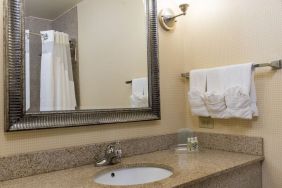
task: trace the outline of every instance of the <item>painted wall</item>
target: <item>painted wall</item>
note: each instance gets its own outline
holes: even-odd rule
[[[0,76],[0,156],[5,156],[13,154],[34,151],[65,147],[120,139],[169,133],[171,133],[183,127],[185,123],[185,118],[184,87],[178,74],[184,70],[183,57],[183,48],[182,33],[183,29],[180,28],[172,34],[159,30],[160,46],[160,70],[161,94],[162,120],[160,121],[143,122],[123,124],[73,128],[22,132],[12,133],[4,133],[4,103],[3,76]],[[0,49],[3,49],[3,23],[2,19],[3,15],[2,8],[3,0],[0,0]],[[169,6],[178,9],[173,0],[163,0],[159,2],[159,8],[165,7]],[[3,50],[0,50],[0,64],[3,65]],[[0,75],[3,75],[3,66],[0,66]]]
[[[179,25],[185,21],[185,66],[186,71],[197,68],[202,68],[233,64],[250,62],[263,63],[282,58],[282,0],[277,0],[196,0],[191,3],[187,17],[183,18],[179,21]],[[282,150],[282,71],[272,71],[268,68],[261,68],[256,70],[256,81],[258,104],[260,114],[259,118],[252,121],[234,120],[219,120],[215,121],[215,128],[210,130],[208,129],[200,129],[198,125],[198,119],[189,115],[191,114],[187,105],[187,110],[186,125],[197,130],[210,132],[259,136],[264,138],[266,159],[263,164],[263,182],[264,188],[278,188],[282,187],[282,159],[281,161]]]
[[[142,0],[135,1],[129,0],[114,1],[112,0],[84,0],[77,5],[78,16],[79,59],[80,101],[80,108],[85,109],[123,108],[130,108],[131,85],[124,82],[136,78],[147,77],[147,37],[145,7]]]

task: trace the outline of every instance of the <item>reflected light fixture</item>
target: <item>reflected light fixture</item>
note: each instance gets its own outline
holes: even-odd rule
[[[159,16],[159,20],[160,24],[164,30],[165,29],[166,31],[170,31],[174,29],[177,21],[176,18],[181,16],[185,16],[188,8],[189,6],[189,0],[178,0],[179,4],[179,7],[182,12],[181,14],[175,15],[174,13],[171,9],[167,8],[160,11]]]

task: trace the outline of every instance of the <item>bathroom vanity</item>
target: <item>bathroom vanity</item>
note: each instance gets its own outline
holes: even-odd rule
[[[262,161],[264,160],[263,151],[263,142],[262,138],[233,135],[217,134],[197,132],[201,149],[200,152],[179,154],[175,152],[174,147],[177,142],[177,134],[173,134],[145,137],[123,140],[120,141],[123,154],[122,162],[111,166],[95,167],[95,157],[100,157],[108,143],[104,143],[37,152],[0,158],[0,188],[25,188],[38,187],[47,188],[51,187],[56,188],[75,188],[79,187],[86,188],[91,187],[95,188],[110,187],[125,187],[123,186],[112,186],[95,183],[95,179],[103,174],[115,175],[110,177],[107,184],[111,184],[111,178],[119,178],[119,174],[115,170],[136,167],[150,167],[163,169],[173,173],[167,177],[159,181],[142,185],[134,185],[128,187],[152,187],[169,188],[173,187],[196,188],[216,188],[220,187],[237,188],[261,188],[262,182]],[[127,177],[134,183],[136,176],[132,175]],[[126,181],[121,185],[126,185]],[[139,183],[142,180],[137,179]]]
[[[212,188],[216,187],[241,188],[261,188],[261,163],[264,157],[217,150],[202,150],[198,153],[188,154],[177,154],[172,150],[164,150],[157,152],[129,157],[123,159],[122,163],[116,166],[96,167],[93,165],[89,165],[71,169],[33,176],[25,178],[8,181],[0,183],[0,188],[27,188],[36,187],[47,188],[51,187],[56,188],[69,188],[73,187],[94,188],[104,188],[109,186],[95,183],[94,180],[95,176],[102,171],[110,171],[120,167],[126,167],[131,165],[140,166],[152,166],[171,169],[173,175],[163,180],[149,184],[130,186],[131,187],[171,188],[173,187],[202,188],[207,187]],[[120,188],[124,186],[116,186]]]

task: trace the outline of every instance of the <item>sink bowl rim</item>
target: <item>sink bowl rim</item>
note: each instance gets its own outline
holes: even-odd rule
[[[175,175],[174,170],[175,169],[169,166],[164,164],[154,163],[133,163],[131,164],[119,164],[114,166],[106,167],[106,168],[99,171],[93,176],[94,180],[99,176],[110,172],[114,170],[125,169],[135,168],[142,167],[147,167],[160,168],[166,170],[171,171],[172,175],[166,178],[161,180],[148,183],[144,183],[147,184],[152,184],[154,183],[163,181],[173,177]],[[99,185],[105,185],[103,184],[97,183],[96,181],[93,182]],[[125,187],[128,185],[124,185]]]

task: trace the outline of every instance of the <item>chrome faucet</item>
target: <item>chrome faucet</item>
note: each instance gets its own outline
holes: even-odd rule
[[[100,166],[113,165],[121,162],[121,160],[122,152],[121,147],[119,142],[116,142],[116,143],[108,145],[105,151],[105,156],[101,159],[96,161],[95,166],[100,167]]]

